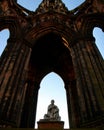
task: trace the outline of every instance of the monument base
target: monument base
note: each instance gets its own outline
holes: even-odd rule
[[[36,123],[38,123],[38,129],[64,129],[64,121],[53,121],[45,119],[42,119]]]

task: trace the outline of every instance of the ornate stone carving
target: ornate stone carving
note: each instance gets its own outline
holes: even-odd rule
[[[64,2],[63,4],[61,0],[44,0],[40,5],[38,9],[36,10],[37,14],[46,13],[44,12],[52,11],[61,13],[66,14],[68,11],[67,7],[66,9]]]

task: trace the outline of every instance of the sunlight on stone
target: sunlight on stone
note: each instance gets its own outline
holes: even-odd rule
[[[8,29],[3,29],[5,30],[0,31],[0,57],[3,52],[7,44],[7,41],[9,37],[10,33]]]
[[[36,120],[36,129],[37,127],[37,121],[39,121],[39,120],[44,118],[44,114],[47,113],[47,108],[53,98],[55,101],[55,105],[57,105],[59,109],[59,113],[61,117],[61,121],[65,121],[64,127],[67,128],[69,128],[68,120],[67,105],[66,96],[66,92],[64,88],[64,83],[61,77],[60,76],[53,72],[50,73],[44,77],[40,84],[40,87],[38,99],[37,111]]]

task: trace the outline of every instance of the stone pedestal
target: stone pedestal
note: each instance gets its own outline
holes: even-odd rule
[[[44,119],[41,119],[38,123],[38,129],[64,129],[64,121],[52,121]]]

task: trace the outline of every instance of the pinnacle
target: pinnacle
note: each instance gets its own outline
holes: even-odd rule
[[[43,0],[39,6],[36,11],[38,14],[45,13],[50,11],[59,12],[57,13],[62,13],[66,14],[66,12],[68,12],[67,6],[66,8],[65,5],[61,0]]]

